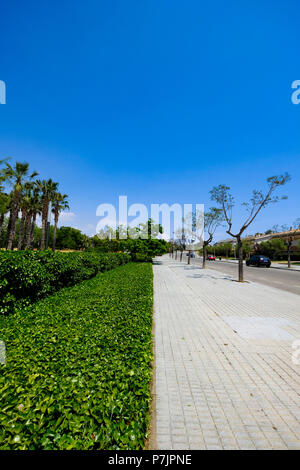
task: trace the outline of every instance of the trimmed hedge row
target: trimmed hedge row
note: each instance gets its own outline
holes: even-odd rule
[[[6,344],[7,356],[7,365],[0,365],[0,390],[1,398],[0,421],[0,449],[142,449],[148,434],[152,349],[152,311],[153,299],[152,264],[131,263],[54,294],[20,312],[0,318],[1,338]]]
[[[48,251],[35,252],[29,251],[18,252],[4,251],[0,252],[0,314],[8,314],[15,310],[20,309],[64,287],[68,287],[89,278],[94,277],[97,273],[104,272],[130,261],[130,255],[123,253],[102,254],[96,253],[80,253],[76,252],[66,253]]]

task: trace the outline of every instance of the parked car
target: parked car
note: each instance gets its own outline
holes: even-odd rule
[[[249,266],[258,266],[256,267],[264,266],[269,268],[271,266],[271,262],[269,258],[265,256],[259,255],[253,255],[246,261],[246,265]]]
[[[214,260],[215,261],[216,260],[215,256],[211,255],[209,255],[208,258],[208,260]]]
[[[195,258],[195,254],[193,253],[191,253],[190,256],[191,258]],[[186,256],[189,256],[189,253],[186,253]]]

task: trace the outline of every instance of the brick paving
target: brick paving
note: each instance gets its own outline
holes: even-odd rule
[[[155,348],[156,364],[156,449],[300,449],[300,366],[292,363],[292,342],[300,337],[300,296],[254,283],[237,283],[229,276],[210,269],[203,270],[197,266],[189,266],[166,256],[158,259],[154,267]]]

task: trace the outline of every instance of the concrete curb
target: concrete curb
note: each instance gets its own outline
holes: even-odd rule
[[[297,269],[285,267],[272,266],[271,264],[271,268],[275,269],[284,270],[298,272],[300,273],[300,269]]]

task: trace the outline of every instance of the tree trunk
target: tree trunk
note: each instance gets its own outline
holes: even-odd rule
[[[4,214],[1,214],[0,217],[0,237],[1,239],[1,235],[4,221]]]
[[[42,214],[42,231],[40,249],[43,250],[44,250],[46,246],[46,235],[47,227],[48,209],[49,201],[47,197],[46,197],[43,205]]]
[[[34,213],[32,219],[31,229],[30,238],[30,248],[34,249],[34,231],[36,220],[37,215],[38,214]]]
[[[18,240],[17,249],[20,251],[22,248],[23,234],[23,230],[25,218],[25,213],[26,212],[22,211],[21,221],[20,222],[19,229]]]
[[[207,249],[206,245],[204,246],[203,247],[203,256],[202,269],[205,269],[206,267],[206,261],[207,253]]]
[[[189,249],[188,258],[188,264],[190,264],[191,255],[191,251]]]
[[[16,229],[16,224],[18,217],[19,200],[20,194],[19,192],[15,192],[14,198],[11,211],[10,210],[10,215],[8,231],[7,242],[7,250],[13,250],[13,247]]]
[[[238,268],[238,280],[239,282],[243,282],[243,252],[242,241],[240,237],[237,237],[238,249],[238,263],[239,267]]]
[[[175,260],[177,260],[177,249],[175,252]]]
[[[53,241],[52,250],[55,251],[56,241],[56,237],[57,231],[58,219],[59,215],[56,211],[55,213],[54,220],[54,226],[53,237]]]
[[[180,256],[180,261],[182,261],[183,252],[181,249]]]
[[[31,243],[31,212],[28,212],[26,219],[25,226],[25,244],[24,249],[30,249]]]

